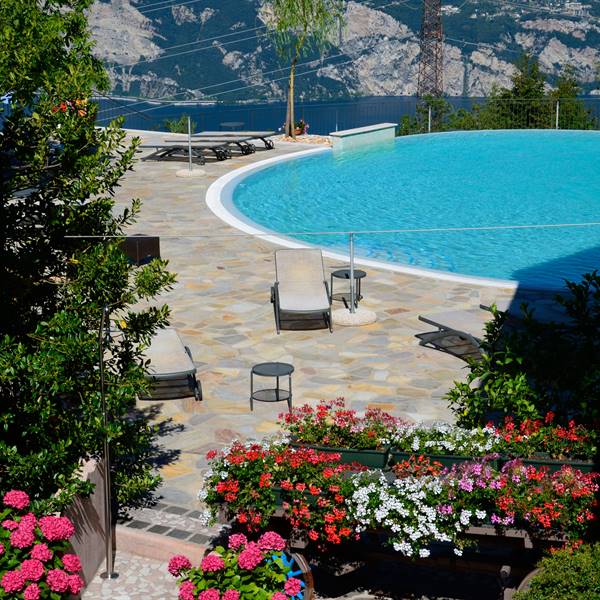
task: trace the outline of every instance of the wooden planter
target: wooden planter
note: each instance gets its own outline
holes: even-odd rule
[[[389,455],[389,446],[379,450],[375,449],[367,449],[361,450],[349,448],[339,448],[294,442],[289,445],[295,448],[311,448],[318,452],[333,453],[338,453],[341,455],[340,462],[346,464],[357,463],[366,467],[382,469],[387,466]]]

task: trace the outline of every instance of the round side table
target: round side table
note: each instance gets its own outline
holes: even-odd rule
[[[275,362],[267,362],[254,365],[251,370],[250,393],[250,407],[252,412],[254,405],[254,401],[263,402],[274,402],[287,401],[289,413],[292,411],[292,381],[291,376],[294,371],[293,365],[287,363]],[[275,378],[275,387],[255,390],[254,385],[254,376]],[[280,378],[288,376],[288,389],[280,388]]]
[[[334,278],[339,279],[343,279],[350,280],[350,268],[345,268],[343,269],[336,270],[331,273],[330,290],[331,288],[331,299],[334,300],[343,302],[346,308],[349,308],[350,298],[350,290],[340,293],[334,294]],[[355,307],[357,307],[360,300],[362,300],[361,285],[362,279],[366,277],[367,273],[365,271],[358,269],[354,269],[355,289]]]

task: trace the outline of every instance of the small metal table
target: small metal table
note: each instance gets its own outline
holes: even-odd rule
[[[219,126],[223,129],[232,129],[230,130],[240,129],[244,126],[244,122],[238,122],[240,121],[232,122],[221,122]]]
[[[343,269],[336,270],[331,273],[330,289],[332,302],[334,300],[343,302],[346,308],[349,308],[350,296],[350,290],[340,293],[334,294],[334,278],[350,280],[350,268],[345,268]],[[359,301],[363,299],[361,292],[361,281],[368,274],[364,271],[359,269],[354,269],[355,289],[355,307],[357,307]]]
[[[252,411],[254,401],[265,402],[272,402],[287,401],[289,412],[292,410],[292,381],[291,376],[294,371],[293,365],[287,363],[275,362],[267,362],[254,365],[251,370],[251,380],[250,407]],[[272,377],[276,378],[275,387],[257,390],[254,389],[254,375],[264,377]],[[284,389],[280,388],[280,377],[288,376],[288,389]]]

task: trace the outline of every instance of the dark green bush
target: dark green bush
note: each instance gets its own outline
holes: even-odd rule
[[[541,571],[532,579],[529,591],[520,592],[515,595],[514,600],[598,600],[600,596],[600,542],[592,545],[584,545],[574,552],[570,550],[562,550],[542,560],[539,565]]]

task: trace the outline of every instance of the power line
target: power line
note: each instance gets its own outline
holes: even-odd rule
[[[183,6],[196,3],[205,0],[187,0],[187,1],[169,5],[153,8],[151,7],[161,3],[156,3],[147,7],[143,7],[138,11],[145,15],[154,12],[166,9],[173,8],[180,6]],[[146,8],[150,8],[150,10],[146,10]],[[165,4],[164,2],[161,4]]]

